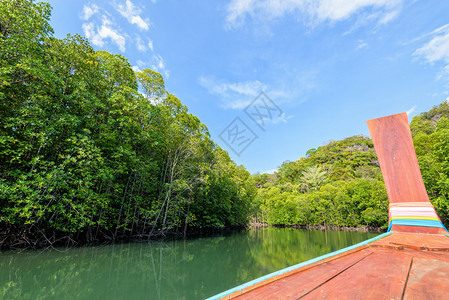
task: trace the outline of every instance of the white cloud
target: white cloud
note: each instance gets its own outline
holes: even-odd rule
[[[277,124],[282,123],[286,124],[289,119],[293,118],[293,116],[292,115],[288,115],[284,112],[283,112],[278,116],[274,117],[270,116],[271,117],[265,117],[262,119],[257,120],[257,119],[254,121],[263,127],[265,127],[269,124]]]
[[[134,5],[130,0],[126,0],[125,4],[117,4],[116,6],[116,10],[124,17],[128,20],[128,22],[137,26],[141,29],[144,30],[148,30],[150,25],[150,23],[149,19],[145,19],[145,20],[140,16],[141,10]]]
[[[287,115],[284,111],[280,116],[272,119],[268,119],[264,120],[265,122],[274,124],[283,123],[288,123],[286,122],[294,116],[290,115]]]
[[[407,116],[410,117],[411,114],[415,111],[416,107],[416,105],[410,108],[410,109],[406,111]]]
[[[259,81],[247,81],[243,82],[231,83],[218,82],[214,79],[201,76],[199,79],[199,83],[208,90],[208,92],[214,95],[219,96],[223,103],[224,108],[237,109],[243,109],[249,105],[254,99],[257,96],[264,90],[268,87]]]
[[[360,50],[358,49],[368,48],[369,46],[370,45],[362,40],[359,40],[358,43],[357,49]]]
[[[137,66],[133,66],[133,70],[141,71],[141,70],[146,68],[146,63],[143,61],[139,59],[136,63],[137,63]]]
[[[198,79],[198,83],[205,88],[211,94],[217,97],[220,102],[220,108],[241,110],[244,109],[251,103],[263,92],[278,105],[286,104],[290,106],[295,106],[307,101],[307,94],[318,89],[314,72],[307,72],[297,71],[289,72],[284,68],[280,68],[282,69],[275,79],[270,81],[269,85],[264,82],[257,80],[252,80],[236,82],[231,82],[223,80],[219,80],[213,77],[201,76]],[[270,120],[274,123],[285,122],[292,116],[282,115],[277,118]]]
[[[99,8],[97,5],[93,4],[91,5],[84,5],[83,8],[83,12],[81,16],[82,19],[87,20],[92,16],[97,13],[99,12]]]
[[[163,59],[159,54],[158,56],[154,56],[155,62],[155,64],[153,66],[154,69],[159,70],[164,70],[165,68],[165,64]]]
[[[402,1],[386,0],[319,0],[316,6],[309,6],[308,10],[308,14],[316,17],[320,23],[328,20],[333,21],[338,21],[346,19],[366,8],[373,8],[373,14],[379,14],[379,19],[380,23],[385,23],[391,20],[398,12],[398,8]]]
[[[163,74],[167,77],[169,77],[169,72],[166,67],[164,59],[159,55],[153,55],[152,62],[152,66],[151,66],[153,70]]]
[[[429,63],[433,63],[441,60],[445,62],[449,63],[449,30],[443,34],[433,37],[430,41],[420,48],[415,51],[415,55],[424,57]]]
[[[347,19],[359,13],[363,12],[363,18],[375,18],[379,24],[384,24],[392,20],[399,14],[403,0],[282,0],[232,0],[227,7],[228,14],[226,18],[227,28],[234,28],[243,25],[247,17],[267,21],[282,17],[287,14],[298,14],[310,23],[314,25],[326,22],[335,22]]]
[[[146,52],[149,48],[152,52],[154,50],[153,45],[153,44],[152,40],[149,40],[146,44],[144,41],[141,37],[137,35],[136,38],[136,47],[139,52]]]
[[[444,65],[441,69],[440,73],[437,75],[437,79],[445,78],[449,78],[449,24],[440,27],[430,33],[423,36],[418,39],[421,39],[429,36],[432,38],[421,47],[416,50],[412,55],[424,58],[428,63],[433,64],[439,62],[443,63]]]
[[[449,64],[445,65],[437,75],[437,79],[439,80],[445,78],[449,78]]]
[[[139,52],[143,52],[147,51],[147,47],[144,43],[142,39],[141,40],[140,36],[137,36],[136,39],[136,47]]]
[[[158,55],[153,55],[151,59],[151,61],[147,62],[141,60],[137,60],[137,66],[134,66],[132,70],[139,71],[146,68],[148,68],[149,65],[151,69],[164,75],[168,78],[170,74],[168,73],[170,73],[166,66],[165,62],[162,56]]]
[[[228,5],[227,9],[228,13],[226,20],[229,26],[233,27],[235,26],[236,27],[243,24],[246,16],[246,14],[254,14],[254,10],[256,10],[256,1],[254,0],[232,0]]]
[[[379,20],[379,24],[384,24],[388,23],[394,19],[399,15],[399,14],[401,10],[399,5],[398,8],[391,11],[387,12],[384,14],[382,16]]]
[[[264,174],[273,174],[279,170],[277,169],[270,169],[272,170],[267,170],[261,173]]]
[[[117,45],[121,52],[125,52],[126,48],[126,41],[128,40],[135,45],[136,49],[140,52],[145,52],[149,49],[153,52],[153,40],[135,33],[132,39],[133,34],[127,34],[124,29],[119,27],[114,16],[121,18],[120,15],[126,18],[129,23],[135,25],[143,30],[149,30],[150,22],[148,18],[142,17],[142,10],[133,3],[132,0],[113,0],[111,6],[101,6],[94,4],[88,4],[84,5],[82,11],[79,16],[83,22],[82,27],[85,35],[94,46],[103,47],[110,40],[113,44]],[[114,11],[110,11],[113,7],[119,14],[115,13]]]
[[[85,36],[91,41],[93,45],[101,47],[105,44],[105,39],[110,39],[113,43],[117,45],[122,52],[125,52],[125,36],[121,34],[114,28],[114,24],[103,14],[101,25],[97,26],[92,22],[88,23],[84,23],[82,26]]]

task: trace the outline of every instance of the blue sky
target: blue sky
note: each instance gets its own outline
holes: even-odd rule
[[[449,1],[424,0],[418,1],[386,0],[239,0],[216,1],[132,0],[81,1],[49,0],[53,8],[51,21],[56,37],[63,38],[68,33],[78,33],[88,38],[95,49],[123,55],[127,58],[135,70],[150,68],[163,74],[168,91],[176,96],[207,125],[214,141],[227,150],[236,163],[242,164],[252,173],[274,170],[287,160],[293,161],[304,155],[308,149],[320,146],[328,142],[359,134],[369,135],[365,120],[407,111],[410,118],[449,98]]]

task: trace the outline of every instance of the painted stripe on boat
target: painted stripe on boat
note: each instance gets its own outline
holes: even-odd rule
[[[414,220],[431,220],[438,221],[439,223],[439,218],[437,217],[419,216],[395,216],[390,219],[392,220],[403,220],[407,219]]]
[[[439,221],[435,220],[415,219],[393,219],[392,221],[391,219],[389,226],[388,231],[390,231],[392,226],[395,225],[415,226],[420,227],[429,227],[442,228],[446,229],[442,223],[438,220]]]

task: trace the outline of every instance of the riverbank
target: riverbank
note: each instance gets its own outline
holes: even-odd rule
[[[135,242],[160,241],[174,239],[180,239],[204,237],[211,237],[230,234],[247,229],[257,229],[270,227],[277,228],[289,228],[310,230],[331,231],[366,232],[373,233],[381,233],[386,231],[385,229],[367,226],[363,227],[336,226],[326,225],[294,225],[272,224],[256,221],[252,221],[245,226],[209,227],[188,227],[186,231],[162,230],[149,231],[144,233],[135,231],[134,232],[123,230],[116,231],[99,228],[95,230],[87,230],[71,233],[56,231],[49,232],[38,228],[29,228],[25,229],[11,226],[0,228],[0,250],[35,249],[54,247],[66,247],[106,245],[130,242]]]
[[[167,230],[150,230],[144,231],[138,230],[130,231],[121,229],[113,230],[109,230],[102,228],[97,228],[89,230],[84,230],[73,233],[64,232],[55,230],[47,230],[34,227],[23,228],[21,226],[0,226],[0,250],[37,249],[56,247],[67,247],[106,245],[133,242],[161,241],[166,240],[177,239],[196,238],[205,236],[210,237],[231,234],[248,228],[248,226],[210,227],[188,227],[185,231]]]
[[[267,227],[284,228],[307,229],[305,230],[320,230],[325,231],[329,230],[334,231],[344,231],[359,232],[363,232],[382,233],[387,231],[384,229],[377,227],[364,226],[364,227],[339,226],[329,225],[294,225],[274,224],[270,224],[262,222],[254,221],[249,222],[249,228],[263,228]]]

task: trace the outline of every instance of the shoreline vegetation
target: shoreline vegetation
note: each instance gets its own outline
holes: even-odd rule
[[[311,229],[331,230],[382,231],[388,227],[388,199],[371,139],[360,135],[313,148],[296,161],[285,161],[274,174],[250,174],[245,168],[231,160],[228,153],[212,140],[207,128],[177,97],[167,92],[162,75],[148,68],[135,73],[125,57],[93,49],[87,39],[79,35],[69,35],[64,39],[55,38],[50,23],[51,7],[48,3],[31,0],[15,0],[0,2],[0,249],[83,245],[130,240],[145,240],[223,231],[250,226],[280,226]],[[411,128],[420,167],[430,199],[444,224],[449,224],[449,103],[445,101],[432,109],[413,118]]]
[[[252,228],[254,229],[270,227],[281,228],[287,228],[302,229],[309,230],[332,231],[342,231],[363,232],[382,233],[387,231],[384,228],[364,226],[362,227],[338,226],[332,225],[295,225],[275,224],[271,224],[251,221],[247,228]]]
[[[7,231],[0,232],[0,238],[3,242],[9,238],[15,238],[21,234],[25,234],[22,238],[28,243],[25,247],[22,242],[14,243],[21,240],[13,240],[3,244],[8,245],[8,247],[2,247],[0,250],[20,250],[28,248],[35,249],[62,247],[70,248],[73,247],[106,245],[115,243],[132,242],[138,243],[152,241],[158,241],[176,239],[181,239],[203,237],[212,237],[218,235],[224,235],[238,231],[271,227],[276,228],[287,228],[308,230],[331,231],[342,231],[361,232],[382,233],[386,229],[370,227],[355,227],[343,226],[321,225],[294,225],[272,224],[257,222],[251,222],[245,226],[218,227],[198,228],[192,228],[185,233],[177,231],[163,232],[159,232],[152,235],[132,235],[126,232],[113,239],[109,237],[103,232],[94,237],[89,237],[89,232],[78,232],[72,235],[68,235],[63,232],[57,232],[53,231],[53,235],[49,237],[41,235],[41,237],[30,235],[30,233],[22,233]]]

